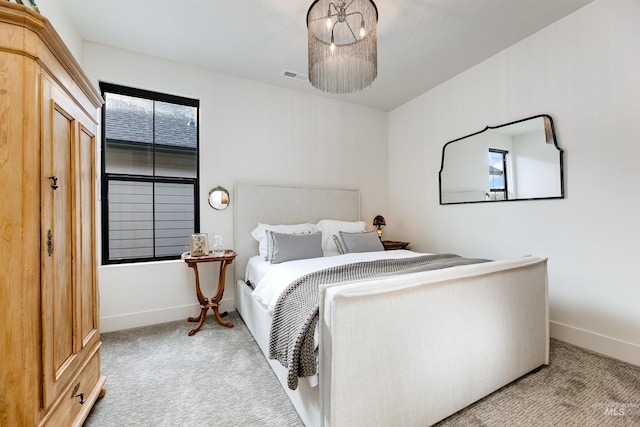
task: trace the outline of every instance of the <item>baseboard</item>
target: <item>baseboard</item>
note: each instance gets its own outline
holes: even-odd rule
[[[553,321],[550,321],[550,336],[557,339],[618,360],[640,366],[640,345],[620,340],[568,325]]]
[[[185,320],[191,316],[197,316],[201,307],[196,303],[187,305],[170,307],[152,310],[101,317],[100,322],[100,328],[102,333],[168,322],[180,320]],[[231,299],[226,300],[224,298],[220,303],[221,312],[228,311],[235,311],[234,301]],[[213,315],[210,310],[207,317],[208,322]]]

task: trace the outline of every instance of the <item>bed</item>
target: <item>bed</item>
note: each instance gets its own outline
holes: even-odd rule
[[[276,224],[316,223],[327,218],[346,221],[360,221],[360,195],[356,190],[325,189],[237,184],[235,191],[235,249],[238,254],[235,265],[236,279],[235,300],[237,310],[257,342],[305,425],[310,426],[336,426],[381,425],[424,426],[434,424],[525,374],[549,362],[547,259],[530,256],[466,265],[405,275],[363,280],[320,288],[317,331],[318,347],[318,375],[300,379],[294,391],[288,382],[288,370],[277,361],[268,359],[272,312],[252,295],[254,289],[245,282],[246,268],[250,258],[258,254],[258,242],[250,235],[259,223]]]

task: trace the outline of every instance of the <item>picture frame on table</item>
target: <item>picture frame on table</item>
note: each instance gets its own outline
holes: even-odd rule
[[[207,233],[195,233],[191,235],[190,248],[190,256],[195,257],[201,256],[205,256],[209,254],[208,235]]]

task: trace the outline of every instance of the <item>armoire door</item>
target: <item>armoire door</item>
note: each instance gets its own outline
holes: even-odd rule
[[[76,124],[72,114],[73,106],[60,90],[43,77],[42,82],[42,184],[43,205],[42,214],[42,282],[41,287],[43,387],[44,408],[48,408],[73,377],[76,367],[77,343],[74,335],[76,287],[74,279],[73,243],[75,239],[73,224],[74,220],[74,183],[72,167],[73,163],[74,131]]]
[[[44,409],[49,407],[99,347],[95,239],[95,123],[69,96],[43,75],[42,80],[42,158],[43,200],[42,223],[43,242],[42,247],[42,333],[43,385]],[[79,384],[79,390],[91,390],[94,384]]]
[[[76,189],[77,210],[78,216],[75,224],[77,248],[76,253],[77,277],[79,290],[78,325],[78,331],[81,349],[95,347],[99,341],[98,287],[97,283],[96,226],[95,222],[96,214],[96,158],[96,140],[95,131],[96,125],[85,115],[78,116],[76,171],[77,184]]]

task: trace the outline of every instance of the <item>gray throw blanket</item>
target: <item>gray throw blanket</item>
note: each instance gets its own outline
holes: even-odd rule
[[[288,368],[288,387],[294,391],[298,384],[298,377],[306,377],[316,374],[316,360],[314,350],[314,331],[319,318],[319,286],[324,284],[350,282],[388,276],[435,270],[449,267],[486,262],[490,260],[465,258],[452,254],[440,254],[398,259],[387,259],[341,265],[314,272],[298,278],[287,287],[277,300],[274,311],[269,344],[269,358],[278,360],[284,367]]]

